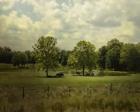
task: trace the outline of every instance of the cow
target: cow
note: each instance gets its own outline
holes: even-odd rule
[[[64,77],[64,73],[62,72],[60,72],[56,74],[56,77]]]

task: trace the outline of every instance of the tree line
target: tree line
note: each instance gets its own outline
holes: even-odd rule
[[[100,68],[105,69],[117,70],[128,71],[140,71],[140,43],[135,44],[129,43],[123,43],[116,39],[112,39],[112,40],[108,42],[106,46],[101,47],[98,52],[98,64]]]
[[[20,68],[21,67],[25,67],[26,64],[35,64],[35,57],[33,51],[28,51],[30,50],[25,51],[21,52],[23,51],[13,51],[11,48],[7,47],[0,47],[0,63],[14,64],[12,65],[16,66]]]
[[[107,69],[117,71],[140,71],[140,43],[135,44],[129,43],[125,43],[121,42],[117,39],[113,39],[107,42],[107,45],[103,46],[97,50],[95,48],[94,44],[88,41],[83,40],[78,42],[74,48],[70,51],[65,50],[61,50],[56,46],[57,42],[56,38],[49,36],[45,37],[43,36],[38,39],[38,40],[33,47],[33,51],[23,51],[25,52],[11,50],[9,47],[0,47],[0,63],[12,63],[14,66],[23,67],[27,64],[33,64],[37,63],[40,67],[40,68],[46,72],[46,76],[48,76],[48,70],[53,68],[57,66],[69,66],[78,69],[82,69],[83,76],[85,73],[85,69],[87,69],[90,74],[93,69],[103,69],[101,70]]]

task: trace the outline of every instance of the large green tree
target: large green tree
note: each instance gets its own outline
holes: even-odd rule
[[[48,71],[50,68],[54,68],[58,63],[58,48],[56,47],[57,41],[54,37],[49,36],[45,37],[43,36],[39,38],[37,42],[34,46],[33,48],[34,48],[35,55],[38,63],[40,64],[42,69],[45,70],[47,78],[48,76]]]
[[[120,65],[119,61],[120,63],[120,52],[123,44],[118,40],[116,39],[112,39],[112,40],[108,42],[107,46],[106,61],[106,67],[114,70],[119,70]]]
[[[81,41],[79,42],[78,42],[73,51],[71,55],[70,54],[70,59],[68,60],[74,61],[71,63],[73,63],[77,66],[82,68],[83,74],[84,76],[86,66],[88,70],[91,71],[96,64],[96,56],[95,49],[94,45],[89,42],[85,41]]]

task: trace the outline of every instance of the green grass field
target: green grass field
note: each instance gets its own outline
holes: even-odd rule
[[[7,85],[40,85],[45,86],[43,85],[58,86],[62,85],[75,86],[79,86],[94,85],[104,83],[117,83],[134,82],[139,82],[140,80],[140,74],[130,74],[126,76],[93,76],[95,77],[89,76],[72,76],[72,74],[68,73],[62,78],[46,78],[44,72],[39,72],[32,70],[16,70],[12,71],[4,71],[0,72],[0,84]],[[55,75],[56,72],[50,72],[51,75]]]
[[[73,112],[129,112],[140,112],[140,74],[134,74],[130,73],[121,76],[119,71],[119,76],[72,76],[75,75],[71,73],[71,70],[66,69],[64,78],[46,78],[44,72],[39,72],[34,69],[18,69],[14,68],[10,65],[0,65],[0,112]],[[50,75],[55,75],[57,71],[49,71]]]

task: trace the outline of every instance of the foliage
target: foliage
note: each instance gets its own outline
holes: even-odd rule
[[[100,48],[98,54],[98,64],[101,69],[105,69],[106,67],[106,58],[107,48],[108,47],[104,46]]]
[[[121,57],[120,61],[123,66],[124,69],[130,71],[139,71],[140,69],[140,53],[138,48],[136,47],[139,47],[133,44],[125,44],[122,49],[121,52]]]
[[[42,69],[46,71],[46,75],[48,72],[47,73],[48,69],[52,69],[59,64],[60,65],[64,67],[69,66],[70,66],[76,69],[76,70],[81,68],[83,69],[83,73],[84,75],[84,70],[88,68],[89,72],[98,64],[98,67],[102,70],[108,69],[110,70],[121,71],[125,71],[125,70],[129,71],[133,71],[135,72],[140,71],[140,43],[134,44],[128,44],[123,43],[116,39],[111,39],[113,40],[108,41],[107,45],[100,47],[96,54],[94,45],[87,41],[79,41],[72,51],[64,50],[59,50],[56,46],[57,40],[52,37],[41,37],[38,41],[34,46],[34,51],[30,51],[28,50],[21,53],[23,55],[25,55],[26,59],[26,64],[34,64],[38,61],[37,65]],[[20,51],[14,51],[12,50],[8,47],[0,47],[0,63],[7,63],[11,64],[11,63],[17,66],[21,65],[23,65],[18,63],[25,63],[25,62],[23,62],[17,61],[21,59],[15,59],[20,57],[22,56],[18,56]]]
[[[0,63],[11,63],[12,55],[13,55],[12,50],[8,47],[0,47]]]
[[[35,64],[35,56],[33,52],[28,50],[26,51],[25,52],[25,53],[27,57],[28,61],[26,62],[29,64]]]
[[[112,39],[112,40],[108,42],[107,47],[106,62],[106,67],[114,70],[119,70],[120,65],[119,61],[120,63],[120,54],[121,48],[123,44],[118,40],[116,39]]]
[[[84,74],[85,68],[87,67],[90,72],[96,64],[96,56],[95,49],[94,45],[89,42],[85,41],[81,41],[79,42],[78,42],[72,53],[69,58],[70,58],[69,61],[69,63],[73,64],[77,66],[82,67],[83,71],[83,76]]]
[[[19,52],[15,52],[12,58],[12,63],[14,66],[23,67],[24,67],[28,60],[27,58],[28,58],[25,53],[21,52],[17,51]]]
[[[59,62],[62,66],[66,66],[68,63],[68,61],[69,51],[63,50],[62,49],[59,53]]]
[[[46,37],[43,37],[43,36],[39,38],[37,42],[34,46],[33,49],[34,47],[35,56],[37,60],[38,63],[41,64],[41,68],[44,70],[45,70],[47,78],[48,76],[48,72],[49,68],[55,68],[53,67],[57,66],[58,62],[58,51],[59,51],[57,47],[56,46],[57,41],[56,40],[55,38],[50,36]]]
[[[68,59],[68,65],[74,68],[77,68],[78,64],[77,66],[78,61],[77,63],[77,58],[74,51],[70,52]]]

